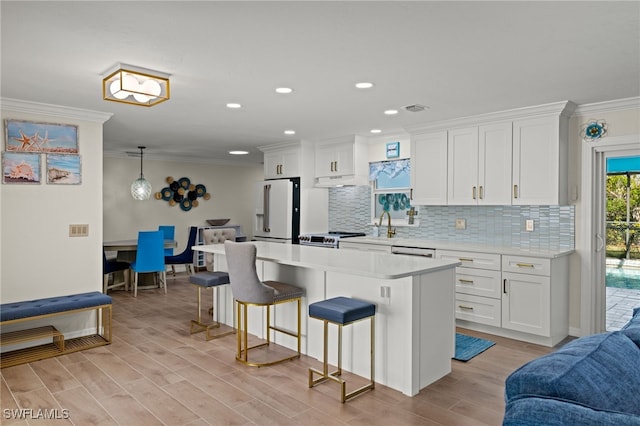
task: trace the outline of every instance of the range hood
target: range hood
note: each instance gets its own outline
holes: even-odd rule
[[[342,176],[318,177],[315,181],[315,187],[326,187],[357,186],[367,186],[370,184],[366,176],[352,175],[346,175]]]

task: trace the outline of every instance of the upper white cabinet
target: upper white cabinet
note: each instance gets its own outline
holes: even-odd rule
[[[411,158],[412,164],[411,171],[412,193],[412,205],[447,205],[447,131],[441,131],[439,132],[412,135],[411,148]]]
[[[315,142],[315,168],[316,186],[321,186],[350,185],[359,184],[364,185],[368,184],[367,171],[367,147],[365,139],[356,135]]]
[[[566,120],[558,115],[524,119],[514,121],[513,128],[513,205],[548,205],[567,204],[567,169],[568,165],[567,156],[568,145]]]
[[[414,205],[561,205],[567,203],[567,172],[568,120],[576,104],[564,101],[549,104],[450,120],[407,128],[412,140],[412,184],[414,191]]]
[[[511,184],[512,138],[511,122],[507,122],[450,130],[448,134],[448,205],[511,205]]]
[[[296,146],[294,147],[286,147],[264,150],[264,171],[265,179],[272,179],[294,177],[300,176],[300,148]]]

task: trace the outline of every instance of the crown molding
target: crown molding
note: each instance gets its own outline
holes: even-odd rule
[[[621,99],[588,104],[583,104],[578,106],[572,116],[582,116],[602,113],[636,109],[640,109],[640,96]]]
[[[94,122],[103,123],[110,119],[114,114],[103,112],[50,104],[41,103],[8,98],[0,98],[0,109],[4,111],[9,111],[43,115]]]
[[[417,134],[475,125],[482,123],[517,120],[523,118],[529,118],[538,116],[561,115],[570,117],[576,108],[576,104],[570,101],[561,101],[530,107],[526,107],[465,117],[418,125],[406,126],[405,130],[412,134]]]

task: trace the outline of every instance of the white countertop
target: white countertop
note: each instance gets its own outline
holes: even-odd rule
[[[257,246],[257,259],[292,266],[344,273],[382,279],[394,279],[418,275],[458,266],[460,262],[431,259],[411,256],[398,256],[384,253],[350,250],[343,250],[320,247],[254,241],[249,243]],[[224,244],[192,246],[194,250],[204,252],[225,255]]]
[[[554,258],[568,255],[573,253],[575,249],[564,249],[554,250],[534,249],[530,250],[518,248],[502,246],[444,241],[410,238],[363,237],[351,237],[342,242],[350,242],[366,244],[372,244],[392,246],[399,246],[425,248],[445,250],[467,251],[471,252],[526,256],[545,258]]]

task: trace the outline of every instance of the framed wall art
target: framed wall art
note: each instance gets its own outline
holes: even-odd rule
[[[41,155],[34,153],[24,153],[2,152],[2,167],[3,183],[8,184],[41,184]]]
[[[25,152],[67,154],[78,154],[78,126],[73,125],[61,124],[44,123],[7,119],[5,122],[5,148],[7,152]]]
[[[81,184],[81,163],[79,155],[47,154],[46,159],[46,166],[47,184]]]

